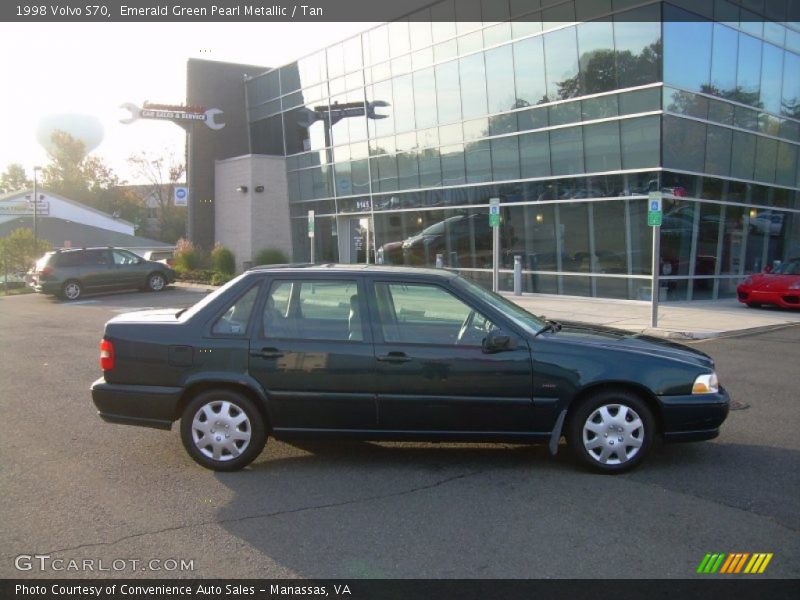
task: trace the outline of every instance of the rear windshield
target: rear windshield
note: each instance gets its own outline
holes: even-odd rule
[[[36,262],[35,269],[38,271],[40,271],[51,262],[51,260],[56,254],[52,252],[47,253]],[[56,261],[52,261],[54,265]]]

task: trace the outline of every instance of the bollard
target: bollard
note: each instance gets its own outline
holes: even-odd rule
[[[522,257],[519,255],[514,255],[514,295],[519,296],[522,294]]]
[[[435,267],[438,268],[443,268],[443,254],[439,253],[440,254],[436,254],[435,263]]]

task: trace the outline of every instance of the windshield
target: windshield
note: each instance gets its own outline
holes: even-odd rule
[[[776,274],[787,275],[800,275],[800,259],[792,259],[784,262],[774,269],[773,269],[772,273]]]
[[[457,278],[455,284],[460,285],[501,312],[519,326],[532,335],[538,333],[545,325],[545,321],[520,307],[516,304],[499,295],[489,291],[472,282],[462,278]]]
[[[246,273],[243,274],[233,279],[216,290],[202,298],[201,300],[179,314],[180,321],[188,320],[202,310],[220,296],[226,293],[226,291],[232,287],[244,277]]]

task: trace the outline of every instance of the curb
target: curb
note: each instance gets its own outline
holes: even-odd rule
[[[799,323],[787,322],[786,323],[774,324],[760,326],[747,328],[718,331],[678,331],[646,328],[642,329],[632,329],[628,331],[635,331],[641,334],[660,338],[673,340],[696,341],[744,336],[767,332],[797,325]]]

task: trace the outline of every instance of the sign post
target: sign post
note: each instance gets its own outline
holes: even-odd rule
[[[660,269],[660,229],[662,222],[662,202],[663,194],[660,192],[650,192],[648,202],[648,226],[652,226],[652,252],[651,283],[651,327],[656,329],[658,322],[658,307],[660,292],[660,285],[659,281]]]
[[[492,271],[492,291],[497,292],[499,288],[499,256],[500,252],[499,233],[500,213],[499,198],[490,198],[489,224],[492,229],[492,260],[493,264]]]
[[[314,242],[315,230],[315,219],[314,210],[308,210],[308,236],[310,239],[310,261],[313,265],[315,262],[315,246]]]

